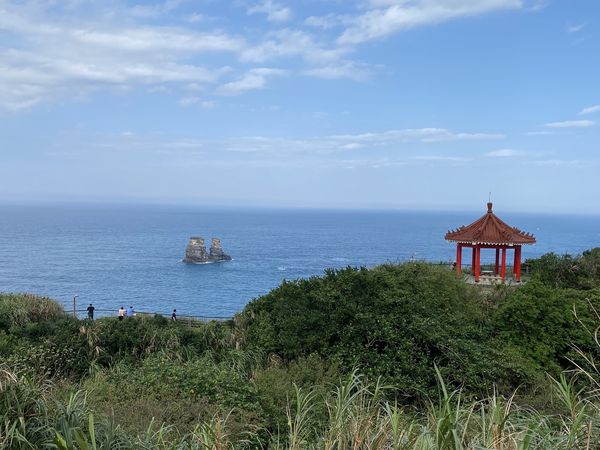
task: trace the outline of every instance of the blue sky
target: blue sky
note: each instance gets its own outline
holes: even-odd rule
[[[177,0],[134,2],[114,0],[0,0],[0,202],[116,202],[177,203],[202,205],[483,210],[490,190],[499,211],[600,213],[600,3],[596,0],[307,0]]]

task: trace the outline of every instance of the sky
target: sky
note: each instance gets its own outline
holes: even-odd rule
[[[600,2],[596,0],[181,0],[140,1],[106,0],[0,0],[0,203],[156,203],[219,206],[250,206],[440,210],[484,210],[490,192],[498,211],[600,214]]]

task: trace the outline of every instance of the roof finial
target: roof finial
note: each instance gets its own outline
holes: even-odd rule
[[[488,213],[492,213],[492,207],[493,205],[491,201],[491,190],[489,193],[487,206],[488,212]]]

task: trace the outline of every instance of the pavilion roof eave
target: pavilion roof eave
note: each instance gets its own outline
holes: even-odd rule
[[[461,240],[446,239],[447,242],[452,243],[456,243],[472,245],[482,245],[503,246],[503,245],[510,246],[531,245],[535,245],[535,242],[483,242],[479,241]]]
[[[487,213],[472,223],[447,232],[445,236],[445,240],[470,245],[512,246],[527,245],[532,245],[536,243],[535,237],[531,234],[509,225],[503,221],[493,213],[492,207],[492,203],[488,202],[487,206],[488,208]]]

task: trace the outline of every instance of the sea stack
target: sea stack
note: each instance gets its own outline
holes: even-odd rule
[[[225,254],[221,246],[221,242],[219,238],[212,238],[211,246],[209,256],[209,260],[214,261],[228,261],[232,259],[229,255]]]
[[[209,252],[206,251],[205,242],[204,238],[196,236],[192,236],[189,241],[185,251],[185,256],[182,262],[189,263],[207,263],[224,261],[228,261],[232,259],[229,255],[225,254],[221,246],[220,238],[212,238],[211,246]]]

